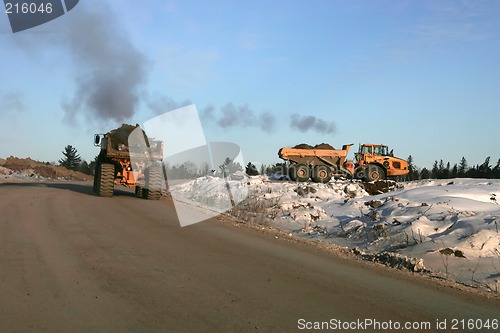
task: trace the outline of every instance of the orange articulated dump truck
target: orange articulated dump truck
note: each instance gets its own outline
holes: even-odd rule
[[[289,170],[289,177],[293,180],[302,182],[311,179],[316,182],[328,182],[333,177],[342,177],[361,179],[367,181],[375,181],[390,178],[396,178],[405,175],[409,173],[408,165],[407,161],[393,156],[386,145],[378,144],[366,144],[360,145],[354,160],[348,160],[347,157],[349,151],[353,144],[344,145],[339,151],[330,146],[324,144],[313,147],[304,147],[304,145],[299,145],[294,148],[281,148],[277,154],[280,158],[290,163]],[[324,146],[319,149],[318,146]]]
[[[163,168],[162,164],[163,154],[163,142],[159,140],[153,140],[147,137],[146,135],[138,125],[135,126],[124,124],[119,128],[111,131],[105,134],[96,134],[94,140],[94,145],[101,148],[100,152],[97,158],[94,177],[93,189],[96,194],[102,197],[109,197],[113,196],[114,186],[119,185],[135,189],[136,196],[147,199],[156,200],[161,197],[161,191],[163,184]],[[141,136],[141,142],[145,143],[138,148],[129,147],[128,137],[132,132],[137,133]],[[137,128],[140,132],[134,132]]]

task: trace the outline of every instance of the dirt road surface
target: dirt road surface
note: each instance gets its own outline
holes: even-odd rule
[[[277,239],[273,235],[213,220],[181,228],[171,204],[167,200],[149,201],[138,199],[127,191],[116,191],[113,198],[94,197],[89,183],[17,183],[0,185],[0,332],[292,332],[318,321],[346,322],[370,319],[383,323],[430,322],[430,328],[413,331],[436,332],[436,320],[447,321],[447,329],[439,332],[451,331],[451,319],[500,319],[500,301],[438,285],[424,279],[415,279],[404,273],[382,269],[333,255],[303,244]],[[357,327],[356,332],[375,331],[369,327]]]

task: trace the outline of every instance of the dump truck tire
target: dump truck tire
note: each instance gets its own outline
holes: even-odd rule
[[[377,181],[385,179],[385,175],[384,170],[380,167],[376,165],[372,164],[369,164],[366,169],[364,173],[365,175],[366,181],[370,182],[375,181]]]
[[[98,189],[97,191],[99,196],[104,197],[112,197],[114,189],[115,168],[113,164],[104,163],[100,165],[99,169],[98,182]]]
[[[143,198],[150,200],[156,200],[160,199],[161,195],[161,189],[163,181],[163,171],[161,163],[155,163],[148,168],[146,172],[146,186],[143,190]]]
[[[136,197],[141,198],[143,198],[143,191],[142,187],[138,186],[135,186],[135,193]]]
[[[290,169],[290,178],[293,180],[300,181],[298,182],[303,182],[307,181],[310,177],[310,167],[304,164],[295,164],[297,165],[293,165]]]
[[[296,174],[295,165],[293,165],[288,168],[288,175],[290,179],[290,180],[294,181],[298,180],[296,178]]]
[[[312,176],[313,181],[320,183],[326,183],[330,181],[332,176],[332,175],[331,171],[329,167],[325,165],[317,165],[312,168]]]

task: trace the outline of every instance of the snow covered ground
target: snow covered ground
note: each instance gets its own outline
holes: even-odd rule
[[[364,256],[372,259],[386,256],[386,252],[395,253],[397,258],[416,258],[409,267],[415,270],[422,270],[424,266],[434,274],[464,283],[489,289],[496,292],[500,291],[500,190],[500,180],[470,179],[426,180],[403,183],[400,189],[370,197],[363,188],[362,183],[336,179],[327,184],[301,183],[274,180],[264,176],[256,176],[237,181],[232,179],[226,183],[222,178],[204,177],[170,188],[173,198],[208,208],[214,200],[227,202],[229,198],[227,188],[231,189],[232,197],[242,200],[231,213],[249,222],[269,225],[296,236],[332,243],[347,247]],[[204,197],[203,203],[192,199]]]

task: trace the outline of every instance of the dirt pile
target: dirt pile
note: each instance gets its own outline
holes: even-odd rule
[[[9,175],[13,173],[13,171],[0,165],[0,175]]]
[[[122,124],[122,126],[107,133],[111,139],[112,147],[115,149],[128,151],[128,139],[130,135],[139,125],[137,123],[136,125]],[[147,138],[145,133],[143,129],[143,135]]]
[[[39,177],[51,179],[81,180],[87,180],[92,179],[92,176],[88,175],[59,166],[52,165],[31,159],[32,158],[20,158],[11,156],[6,159],[0,159],[0,174],[7,176],[15,175],[28,178]]]
[[[302,143],[292,147],[295,149],[318,149],[333,150],[335,149],[333,146],[327,143],[323,143],[312,146],[308,144],[304,143]]]
[[[335,150],[335,148],[331,145],[327,143],[320,143],[322,144],[318,144],[312,148],[316,149],[333,150]]]
[[[389,192],[390,191],[396,190],[400,185],[396,182],[392,180],[378,180],[380,181],[368,182],[363,182],[361,185],[364,189],[369,195],[375,195]]]
[[[312,146],[308,144],[304,143],[303,143],[296,145],[292,148],[297,149],[312,149]]]

